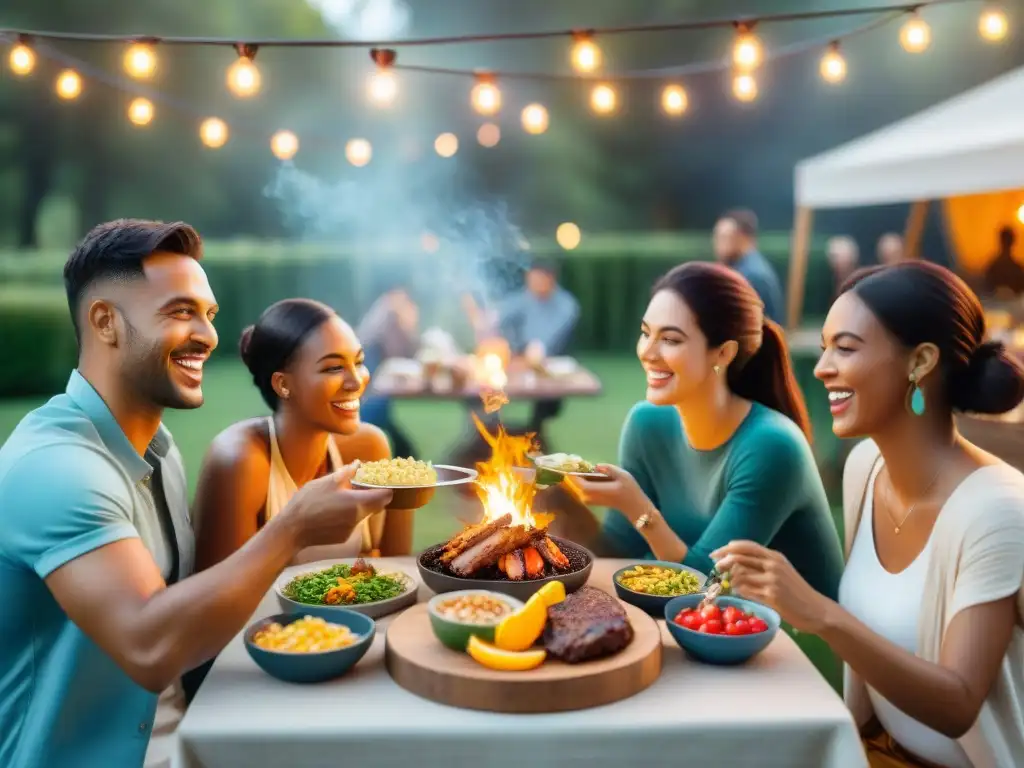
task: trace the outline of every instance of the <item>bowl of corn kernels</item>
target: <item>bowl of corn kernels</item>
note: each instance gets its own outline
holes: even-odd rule
[[[266,673],[283,681],[297,683],[311,683],[328,681],[342,676],[358,663],[372,644],[375,633],[375,623],[373,619],[355,611],[344,609],[334,609],[328,618],[318,615],[315,610],[277,614],[257,621],[247,629],[244,635],[244,644],[251,658]]]

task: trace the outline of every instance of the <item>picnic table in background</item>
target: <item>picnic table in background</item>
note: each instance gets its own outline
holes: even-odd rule
[[[181,723],[175,768],[224,768],[253,765],[311,767],[337,764],[397,768],[409,766],[521,768],[654,766],[671,764],[808,768],[865,768],[867,763],[853,718],[840,698],[786,633],[780,631],[765,651],[743,666],[713,667],[690,660],[673,641],[661,620],[663,655],[660,678],[638,694],[609,705],[543,715],[516,715],[453,708],[416,696],[394,682],[385,668],[384,651],[391,616],[379,619],[374,644],[354,669],[338,680],[311,686],[280,682],[263,673],[246,653],[241,632],[220,654]],[[613,593],[612,574],[629,561],[597,558],[588,584]],[[416,573],[415,558],[379,558],[381,568]],[[281,611],[272,589],[258,607],[252,621]],[[433,593],[421,583],[417,600],[426,601]]]

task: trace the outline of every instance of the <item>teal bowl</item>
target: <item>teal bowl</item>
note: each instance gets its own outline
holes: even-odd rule
[[[294,683],[315,683],[328,681],[341,677],[359,662],[373,643],[376,625],[373,619],[354,611],[333,609],[330,613],[318,611],[316,606],[308,606],[309,610],[278,614],[257,621],[245,631],[244,644],[251,658],[264,672],[282,681]],[[341,649],[316,652],[286,652],[266,650],[255,645],[252,640],[256,632],[275,622],[285,626],[307,615],[318,616],[332,623],[346,626],[361,639],[352,645]]]
[[[452,650],[464,652],[469,642],[470,637],[475,636],[482,640],[493,643],[497,624],[482,624],[455,620],[441,614],[437,608],[440,604],[461,596],[484,595],[507,604],[510,608],[509,614],[523,607],[523,602],[504,594],[492,591],[475,589],[477,590],[463,590],[438,594],[428,602],[428,613],[434,634],[441,643]]]
[[[677,571],[689,572],[698,579],[697,590],[702,589],[707,580],[707,576],[694,569],[676,562],[651,560],[634,563],[620,569],[613,574],[613,583],[617,596],[623,601],[633,605],[650,614],[659,618],[663,616],[666,604],[677,596],[665,596],[653,595],[632,590],[622,585],[619,580],[622,574],[638,566],[657,566]]]
[[[755,657],[769,645],[779,631],[781,619],[777,612],[764,605],[732,596],[721,596],[714,602],[723,609],[730,605],[761,618],[769,626],[764,632],[747,635],[711,635],[688,629],[675,623],[674,618],[682,610],[695,607],[704,599],[702,594],[675,597],[666,604],[664,612],[667,627],[672,637],[685,652],[698,661],[718,665],[732,665],[741,664]]]

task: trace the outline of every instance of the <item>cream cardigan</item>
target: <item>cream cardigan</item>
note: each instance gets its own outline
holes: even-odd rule
[[[1003,463],[976,470],[957,487],[941,511],[932,534],[932,555],[928,566],[926,591],[922,599],[919,630],[919,656],[933,663],[939,662],[943,633],[953,617],[963,609],[1017,594],[1018,619],[1000,673],[972,728],[959,741],[975,768],[1011,768],[1024,766],[1024,619],[1024,511],[1024,475]],[[857,445],[847,459],[843,481],[845,552],[848,560],[858,525],[872,468],[882,458],[876,445],[868,439]],[[867,722],[873,713],[864,681],[844,664],[844,698],[859,726]]]

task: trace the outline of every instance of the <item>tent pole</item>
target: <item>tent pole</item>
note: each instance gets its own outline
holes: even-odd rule
[[[908,259],[920,259],[920,247],[929,207],[930,200],[914,201],[911,206],[906,223],[904,232],[905,254]]]
[[[797,329],[802,318],[803,303],[813,218],[813,209],[801,205],[796,211],[791,242],[791,252],[788,287],[787,318],[789,330],[793,331]]]

